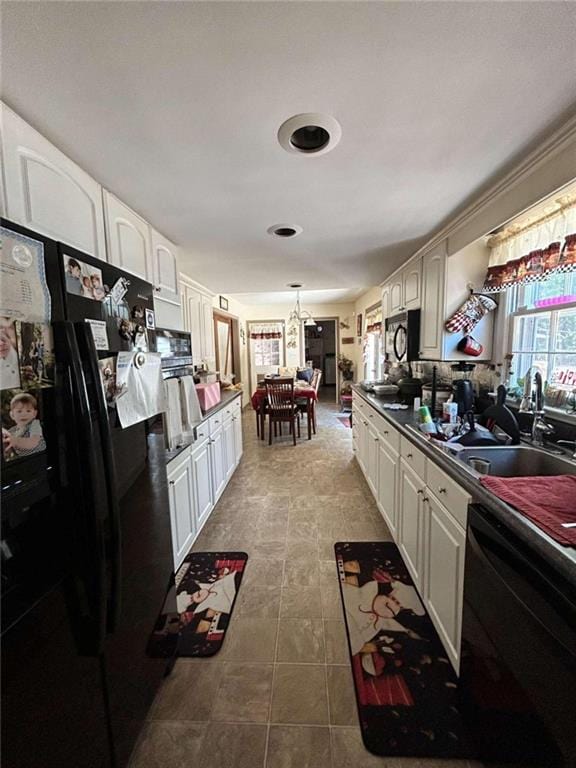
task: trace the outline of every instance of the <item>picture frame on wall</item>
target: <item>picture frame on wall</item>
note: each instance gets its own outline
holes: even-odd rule
[[[228,301],[225,297],[221,296],[219,298],[219,303],[220,309],[225,310],[223,311],[228,311]]]
[[[362,335],[362,323],[363,317],[361,312],[357,316],[357,337],[361,337]]]

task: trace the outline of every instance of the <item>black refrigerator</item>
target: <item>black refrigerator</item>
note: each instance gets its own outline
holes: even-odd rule
[[[173,560],[161,414],[122,430],[114,403],[114,362],[119,351],[155,352],[153,286],[113,266],[6,221],[1,221],[3,291],[0,312],[0,377],[2,413],[2,529],[0,545],[2,564],[2,765],[8,768],[117,768],[125,766],[165,671],[166,660],[149,657],[145,647],[173,579]]]

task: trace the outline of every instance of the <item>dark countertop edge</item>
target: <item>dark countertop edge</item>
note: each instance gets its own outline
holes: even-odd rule
[[[217,405],[205,412],[200,420],[194,423],[194,430],[209,419],[236,398],[243,395],[243,390],[222,390],[221,395],[222,399]],[[192,438],[187,440],[171,451],[165,450],[165,460],[166,466],[173,461],[187,448],[194,445],[196,439]]]
[[[352,384],[353,391],[398,429],[401,434],[419,449],[462,487],[471,494],[473,503],[477,503],[483,506],[528,546],[532,548],[553,568],[572,583],[576,585],[576,549],[559,544],[526,517],[482,486],[477,479],[460,470],[456,461],[439,449],[429,444],[425,437],[420,438],[405,427],[407,423],[417,425],[417,418],[413,409],[394,411],[382,408],[384,400],[364,391],[358,384]]]

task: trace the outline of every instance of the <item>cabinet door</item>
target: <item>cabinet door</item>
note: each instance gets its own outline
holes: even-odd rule
[[[212,298],[201,294],[202,318],[202,332],[203,354],[203,358],[210,361],[215,365],[214,325],[213,322],[213,313]]]
[[[416,309],[420,308],[421,298],[421,260],[419,259],[410,264],[403,272],[404,307],[408,310]]]
[[[429,491],[425,506],[427,511],[425,546],[426,575],[424,593],[424,602],[442,640],[445,648],[457,672],[459,668],[460,642],[463,601],[463,588],[466,535],[464,529],[457,524],[445,508]]]
[[[233,473],[236,465],[236,455],[235,438],[234,423],[231,416],[224,422],[223,431],[225,451],[225,471],[226,482],[229,480]]]
[[[104,201],[109,260],[113,264],[126,271],[150,283],[154,282],[152,263],[150,228],[148,223],[109,192],[104,189]]]
[[[390,285],[385,285],[382,290],[382,316],[383,322],[391,314],[390,309]]]
[[[403,285],[402,274],[400,273],[393,277],[390,286],[390,312],[392,315],[403,309]]]
[[[421,498],[424,493],[424,483],[409,467],[402,459],[400,465],[399,507],[398,528],[398,537],[397,542],[404,560],[419,591],[423,588],[423,506]]]
[[[185,292],[186,300],[188,327],[185,329],[191,333],[192,352],[194,364],[198,365],[203,361],[202,338],[202,319],[201,296],[199,292],[187,287]]]
[[[237,466],[240,461],[243,451],[243,441],[242,424],[242,420],[240,412],[232,417],[233,425],[234,423],[235,466]]]
[[[446,256],[446,241],[425,255],[422,261],[422,299],[421,314],[420,351],[422,357],[429,359],[441,359],[444,321],[444,295]]]
[[[198,532],[200,530],[213,508],[214,502],[212,491],[212,479],[210,455],[210,446],[207,440],[203,445],[193,451],[191,457],[195,505],[196,521],[196,527]]]
[[[367,423],[362,414],[360,413],[357,421],[358,427],[358,452],[357,456],[359,464],[364,474],[366,474],[367,468]]]
[[[374,427],[369,424],[367,428],[367,444],[366,457],[367,465],[366,478],[369,486],[375,498],[378,496],[378,452],[379,440],[378,435]]]
[[[386,448],[380,439],[378,451],[378,496],[377,498],[380,510],[395,540],[397,536],[397,480],[398,454]]]
[[[102,190],[100,185],[41,135],[9,109],[2,104],[2,145],[6,194],[6,214],[9,219],[55,240],[59,240],[95,257],[106,260]]]
[[[209,441],[210,445],[211,464],[212,474],[212,492],[214,503],[218,500],[226,484],[226,448],[222,426],[214,432]]]
[[[176,569],[178,569],[192,545],[196,530],[195,509],[191,460],[187,459],[173,474],[168,475],[169,483],[170,511],[172,532],[174,563]]]
[[[155,297],[174,304],[180,304],[177,255],[177,247],[157,232],[151,229],[153,270],[155,293]]]

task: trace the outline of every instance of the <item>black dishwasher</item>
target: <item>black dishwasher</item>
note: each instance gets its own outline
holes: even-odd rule
[[[471,505],[469,509],[465,574],[461,672],[462,710],[480,758],[492,764],[512,763],[516,766],[537,766],[541,768],[574,768],[576,764],[576,589],[541,560],[505,526],[481,506]]]

